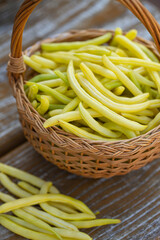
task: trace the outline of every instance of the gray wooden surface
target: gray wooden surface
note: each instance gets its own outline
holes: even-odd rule
[[[71,195],[85,202],[94,211],[100,210],[100,217],[106,217],[119,218],[123,221],[121,224],[114,226],[97,227],[92,229],[86,230],[95,240],[155,240],[160,238],[160,176],[160,170],[159,166],[160,160],[156,160],[139,170],[122,177],[115,177],[107,180],[103,179],[99,180],[86,179],[73,175],[61,170],[47,162],[37,153],[33,149],[25,140],[22,131],[18,118],[15,101],[12,95],[8,82],[6,74],[6,64],[8,57],[11,31],[15,14],[19,6],[22,1],[0,0],[0,99],[0,149],[1,161],[28,171],[33,173],[47,180],[52,180],[62,193]],[[37,8],[28,21],[24,34],[23,45],[24,49],[38,40],[51,36],[56,33],[65,31],[72,29],[97,28],[114,29],[119,26],[126,30],[131,28],[135,28],[139,31],[139,35],[147,39],[151,38],[146,30],[132,14],[117,2],[112,0],[62,0],[56,1],[44,0]],[[150,10],[160,23],[160,0],[143,1],[146,7]],[[23,238],[13,234],[1,227],[0,228],[0,240],[18,240]]]

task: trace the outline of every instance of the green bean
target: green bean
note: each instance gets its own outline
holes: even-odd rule
[[[79,58],[75,56],[70,53],[67,52],[67,54],[61,53],[62,54],[58,53],[42,53],[42,56],[48,59],[49,59],[56,61],[54,62],[67,64],[71,61],[69,60],[73,60],[75,65],[79,66],[80,62],[81,62]]]
[[[117,123],[118,121],[119,125],[121,125],[132,130],[142,130],[146,128],[146,126],[141,125],[133,121],[131,121],[114,112],[99,102],[88,94],[83,90],[75,77],[74,72],[73,62],[71,61],[68,67],[67,73],[68,75],[68,79],[72,88],[75,92],[79,98],[80,100],[85,102],[92,108],[104,116],[112,121]]]
[[[59,120],[59,125],[67,132],[69,132],[79,137],[85,138],[88,139],[96,140],[107,141],[115,141],[118,139],[105,138],[95,134],[90,133],[72,124],[65,122],[61,120]]]
[[[38,92],[38,88],[34,83],[33,85],[29,87],[28,98],[30,101],[31,103],[34,99],[35,101],[36,96]]]
[[[33,102],[31,103],[34,108],[36,109],[38,105],[38,104],[37,100],[33,100]]]
[[[53,236],[53,235],[42,233],[37,232],[23,227],[18,224],[17,224],[5,217],[0,215],[0,224],[6,228],[14,233],[15,233],[19,235],[28,239],[39,240],[55,240],[58,238]]]
[[[67,96],[71,98],[75,98],[76,96],[76,95],[72,89],[70,91],[69,89],[66,93],[66,97]]]
[[[117,134],[104,127],[97,122],[90,114],[83,106],[81,102],[79,105],[79,110],[83,120],[86,122],[89,127],[103,136],[112,138],[116,138],[117,136]]]
[[[160,113],[158,113],[153,120],[152,120],[148,123],[148,127],[143,131],[141,133],[143,134],[151,130],[156,127],[160,124]]]
[[[60,93],[54,89],[51,88],[46,86],[39,83],[36,83],[36,84],[37,85],[39,90],[54,97],[55,98],[59,101],[65,104],[69,103],[71,99]],[[25,83],[29,86],[30,86],[35,83],[29,82]]]
[[[156,88],[156,87],[155,83],[149,80],[143,76],[138,73],[135,72],[135,71],[131,71],[129,72],[129,76],[132,80],[136,80],[140,83],[147,86]]]
[[[63,113],[63,110],[61,109],[56,109],[49,111],[48,115],[49,113],[49,117],[53,117],[54,116],[59,115]],[[50,119],[51,118],[49,118],[49,119]]]
[[[137,30],[133,29],[128,32],[127,33],[125,36],[127,38],[131,40],[134,40],[137,36]]]
[[[122,83],[132,94],[136,96],[143,93],[142,92],[142,91],[137,88],[133,82],[131,82],[129,78],[122,72],[104,55],[103,58],[103,62],[105,66],[115,73],[117,77]]]
[[[107,122],[106,124],[105,122],[103,126],[108,128],[109,129],[121,132],[128,138],[130,139],[131,138],[137,137],[136,136],[135,132],[124,127],[118,125],[118,124],[111,122]]]
[[[75,98],[63,108],[63,113],[72,111],[73,110],[77,107],[80,101],[78,97]]]
[[[77,49],[87,45],[101,45],[107,42],[111,39],[112,35],[111,33],[107,33],[102,36],[89,40],[84,41],[70,42],[54,43],[43,43],[41,46],[42,50],[50,52],[54,51],[65,50],[65,51],[68,50]]]
[[[117,87],[122,86],[122,83],[118,80],[114,80],[109,82],[104,84],[104,85],[107,89],[111,91],[112,90],[116,88]]]
[[[93,84],[95,88],[101,92],[101,93],[110,98],[114,101],[118,102],[119,103],[124,103],[128,102],[126,103],[131,104],[142,102],[146,100],[148,98],[149,94],[147,95],[142,95],[142,94],[138,96],[132,98],[122,97],[117,96],[103,86],[99,80],[98,82],[98,80],[93,73],[89,68],[85,66],[85,69],[83,68],[84,71],[88,81]],[[83,67],[84,67],[84,64],[80,65]]]
[[[68,85],[68,81],[66,75],[60,71],[59,70],[55,70],[54,72],[64,83]]]
[[[95,73],[103,76],[110,79],[117,79],[116,75],[111,71],[97,64],[89,63],[91,62],[85,62],[86,65]]]
[[[76,228],[89,228],[93,227],[106,225],[111,224],[117,224],[121,222],[119,219],[94,219],[96,220],[84,221],[69,221],[76,226],[78,227]]]
[[[146,124],[147,125],[151,120],[152,119],[146,116],[138,116],[131,114],[126,113],[122,113],[123,116],[130,119],[140,123],[142,124]]]
[[[52,215],[60,218],[66,220],[80,220],[95,219],[95,215],[93,214],[79,213],[69,214],[62,211],[46,203],[41,203],[40,205],[42,209]],[[40,192],[40,194],[47,194],[48,190],[49,189],[51,185],[50,184],[52,183],[44,183],[44,184],[41,189]]]
[[[111,100],[105,96],[99,91],[88,81],[80,75],[78,74],[76,75],[80,83],[85,90],[95,99],[96,99],[105,106],[112,110],[114,110],[116,112],[130,112],[128,113],[136,112],[144,110],[151,105],[150,101],[147,101],[143,103],[129,105],[125,104],[117,103]]]
[[[49,111],[57,109],[65,109],[63,108],[67,105],[57,104],[50,104],[49,107]]]
[[[57,87],[63,84],[63,81],[60,79],[52,79],[54,80],[50,80],[42,81],[41,84],[45,85],[52,88],[55,87]]]
[[[41,102],[39,106],[38,106],[36,110],[37,110],[40,115],[44,115],[48,110],[49,106],[49,101],[47,97],[45,96],[41,96],[40,101]]]
[[[122,95],[125,90],[125,87],[123,86],[118,86],[120,87],[116,87],[113,92],[114,94],[119,96]]]
[[[134,43],[139,46],[148,57],[154,62],[160,63],[159,62],[159,60],[155,54],[145,46],[137,42]]]
[[[48,74],[46,73],[50,74],[53,74],[53,71],[48,68],[41,68],[43,67],[39,64],[35,62],[29,57],[25,55],[23,55],[24,62],[30,67],[35,70],[35,71],[39,73],[43,73]]]
[[[68,112],[57,115],[50,118],[46,120],[43,126],[46,128],[49,127],[54,126],[59,124],[59,120],[62,120],[68,122],[72,121],[81,120],[82,118],[79,112],[80,111],[70,111],[72,112]],[[92,116],[93,117],[101,117],[102,115],[95,111],[91,109],[89,110],[88,110]]]
[[[54,62],[50,60],[44,58],[40,56],[34,55],[33,56],[32,54],[31,59],[39,64],[44,68],[48,68],[55,69],[57,66],[58,65]]]
[[[32,82],[36,82],[35,83],[47,80],[55,79],[58,78],[56,74],[54,73],[52,74],[41,74],[37,75],[28,81]]]
[[[0,163],[0,171],[6,174],[19,179],[23,181],[27,181],[25,182],[32,184],[34,186],[41,188],[41,187],[44,183],[45,181],[31,174],[26,172],[13,167],[7,165],[2,163]],[[59,193],[58,189],[56,189],[53,185],[50,190],[51,193]]]
[[[26,182],[22,181],[20,181],[19,183],[18,181],[18,186],[22,188],[24,190],[32,194],[38,194],[39,193],[39,189],[36,188]]]
[[[17,216],[22,216],[20,217],[27,216],[25,213],[29,213],[31,216],[27,215],[32,219],[32,215],[52,225],[63,228],[75,231],[78,231],[78,229],[73,225],[64,221],[61,219],[54,217],[51,215],[45,212],[34,207],[24,207],[26,208],[14,210],[13,213]],[[16,199],[12,197],[7,194],[0,192],[0,199],[5,202],[11,202],[15,200]],[[35,220],[36,219],[34,219],[33,224]],[[30,222],[30,219],[29,220]]]

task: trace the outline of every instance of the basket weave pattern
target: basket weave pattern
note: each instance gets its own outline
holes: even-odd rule
[[[16,99],[18,110],[25,137],[44,158],[56,165],[60,168],[76,174],[88,177],[97,178],[105,177],[106,178],[118,175],[122,175],[136,169],[140,168],[159,156],[160,146],[160,127],[158,127],[145,134],[132,139],[113,142],[96,141],[80,138],[72,134],[66,132],[56,127],[45,129],[43,126],[45,119],[42,118],[32,106],[26,96],[23,88],[24,82],[24,77],[22,73],[25,69],[22,59],[19,61],[21,54],[21,46],[15,36],[17,22],[25,8],[27,3],[27,8],[31,8],[30,13],[40,1],[31,1],[25,1],[16,17],[13,33],[11,47],[11,54],[13,58],[16,58],[16,64],[9,63],[9,77],[10,83],[13,89],[13,93]],[[91,29],[79,31],[76,30],[61,34],[52,39],[47,39],[42,42],[57,42],[83,40],[89,39],[100,36],[108,31],[101,29]],[[160,57],[154,43],[145,40],[140,38],[135,39],[151,49],[159,57]],[[40,49],[41,42],[39,42],[26,50],[24,54],[31,55],[36,51]],[[132,3],[132,8],[138,2],[138,6],[142,6],[138,1],[121,1],[122,3],[132,10],[128,5]],[[155,36],[153,35],[156,45],[159,46],[159,38],[154,32]],[[22,36],[25,22],[21,26],[20,38]],[[154,25],[159,32],[158,26],[159,26],[155,21]],[[143,23],[143,18],[140,14],[141,20]],[[18,50],[16,51],[17,46],[18,46]],[[25,19],[27,20],[27,15]]]

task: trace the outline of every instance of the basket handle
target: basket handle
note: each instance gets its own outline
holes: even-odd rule
[[[42,0],[25,0],[23,4],[21,6],[15,18],[12,35],[11,42],[11,50],[10,59],[8,65],[8,72],[13,74],[16,78],[25,71],[25,65],[23,61],[22,52],[22,40],[24,28],[27,21],[30,15],[35,8]],[[144,25],[150,33],[154,40],[158,50],[160,53],[160,26],[156,20],[152,15],[142,4],[139,0],[117,0],[129,9]]]

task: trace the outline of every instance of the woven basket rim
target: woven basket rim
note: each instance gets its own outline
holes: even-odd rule
[[[66,137],[75,142],[79,142],[78,143],[79,146],[80,142],[83,142],[81,150],[82,152],[84,142],[86,146],[88,146],[92,145],[94,147],[90,149],[90,147],[84,150],[90,151],[91,149],[92,154],[94,153],[100,155],[100,149],[97,153],[97,149],[99,145],[103,145],[104,149],[105,147],[106,146],[121,145],[124,143],[124,147],[126,146],[125,145],[129,145],[134,142],[139,142],[139,143],[151,138],[160,130],[160,125],[146,133],[142,135],[129,139],[120,140],[114,141],[110,141],[92,140],[84,138],[78,137],[72,133],[68,133],[61,129],[55,126],[45,129],[43,126],[45,119],[38,114],[38,113],[33,107],[26,96],[23,88],[21,88],[21,92],[22,91],[26,101],[33,113],[34,113],[38,116],[35,116],[40,119],[41,123],[41,127],[46,134],[49,132],[56,133],[60,138],[63,134],[64,139]],[[85,30],[71,30],[71,31],[58,34],[55,35],[51,38],[36,42],[36,43],[26,49],[26,50],[23,52],[29,56],[33,54],[35,51],[40,50],[40,47],[41,43],[46,42],[59,42],[70,39],[73,41],[73,39],[77,35],[81,37],[85,36],[86,38],[86,33],[94,38],[94,35],[98,35],[98,36],[102,35],[107,32],[111,32],[114,36],[114,31],[112,30],[98,29],[89,29]],[[137,37],[135,41],[140,42],[150,48],[158,57],[160,60],[160,56],[156,48],[154,43],[152,42],[139,37]],[[92,151],[95,147],[96,151]],[[23,77],[23,84],[25,80]],[[17,91],[16,87],[15,90]],[[104,153],[103,151],[102,156]]]

